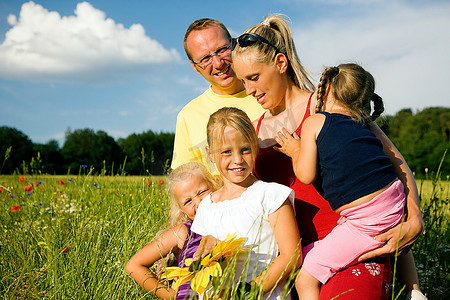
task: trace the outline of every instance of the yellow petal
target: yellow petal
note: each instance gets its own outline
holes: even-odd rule
[[[220,257],[229,257],[234,255],[240,250],[240,246],[245,242],[245,238],[241,238],[237,239],[235,234],[231,235],[227,235],[227,236],[226,240],[221,242],[214,247],[212,251],[212,257],[215,261],[216,260],[220,259]]]
[[[185,262],[185,265],[189,267],[193,261],[193,259],[191,258],[186,258],[184,264]]]
[[[209,282],[210,278],[208,272],[200,271],[191,279],[191,283],[190,285],[193,290],[200,294],[202,294]]]
[[[170,267],[166,267],[163,271],[161,275],[162,278],[165,278],[169,280],[180,277],[185,276],[191,273],[188,268]]]
[[[201,265],[205,266],[209,266],[209,264],[213,261],[214,261],[211,255],[208,255],[204,257],[201,262]]]
[[[210,267],[206,268],[203,272],[208,273],[210,276],[217,277],[222,275],[222,269],[220,263],[216,262],[212,262],[214,263],[211,263]]]
[[[178,279],[172,287],[172,288],[177,290],[179,287],[180,286],[184,283],[188,282],[193,276],[193,274],[191,273],[185,276]]]
[[[212,262],[210,266],[203,269],[199,271],[195,274],[191,280],[191,284],[190,284],[193,290],[200,294],[204,291],[208,284],[211,276],[216,277],[221,276],[222,274],[222,269],[219,263],[217,262]]]

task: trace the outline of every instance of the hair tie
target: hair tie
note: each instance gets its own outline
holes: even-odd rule
[[[336,75],[339,74],[340,70],[339,67],[335,66],[337,67],[333,67],[334,71],[335,71]]]
[[[266,26],[270,27],[270,23],[266,21],[262,21],[261,24]]]

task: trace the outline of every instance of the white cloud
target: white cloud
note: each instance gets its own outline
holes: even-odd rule
[[[349,61],[359,63],[375,76],[377,84],[377,91],[384,99],[387,113],[392,114],[403,108],[421,109],[432,106],[450,106],[449,97],[442,93],[443,89],[448,83],[448,70],[450,66],[450,56],[448,52],[450,48],[450,36],[447,32],[450,28],[450,3],[422,3],[417,6],[400,1],[396,1],[392,3],[385,2],[381,5],[372,5],[357,17],[349,17],[345,13],[340,17],[324,20],[320,20],[308,26],[299,26],[293,36],[302,62],[314,73],[314,77],[318,79],[324,66],[330,66]]]
[[[121,73],[132,73],[148,69],[150,65],[173,61],[180,61],[180,57],[177,51],[173,49],[167,50],[158,42],[147,36],[142,25],[135,24],[127,28],[111,19],[106,17],[104,12],[95,8],[88,1],[77,4],[74,16],[60,16],[59,12],[49,11],[40,5],[30,1],[22,6],[18,21],[14,15],[8,16],[8,22],[12,27],[6,34],[5,40],[0,46],[0,77],[11,79],[47,81],[88,81],[93,80],[101,82]]]
[[[179,78],[177,79],[180,84],[187,85],[194,85],[198,82],[197,78],[194,77],[190,75],[186,75],[184,76],[179,76]]]
[[[169,104],[163,108],[162,112],[166,114],[175,115],[175,116],[180,112],[183,107],[183,105],[175,105]]]
[[[39,135],[29,136],[30,139],[35,143],[47,144],[48,142],[52,140],[56,140],[58,143],[60,147],[62,147],[65,139],[65,132],[58,132],[53,134],[42,136],[43,135]]]
[[[129,134],[124,131],[120,130],[107,129],[102,131],[108,132],[107,133],[108,135],[112,137],[116,140],[120,138],[126,138]],[[101,128],[100,130],[102,130]]]
[[[9,25],[14,26],[17,24],[17,18],[16,16],[11,14],[12,15],[10,15],[7,17],[7,21]]]

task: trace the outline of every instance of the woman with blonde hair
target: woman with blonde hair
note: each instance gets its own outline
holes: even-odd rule
[[[342,64],[338,66],[325,68],[318,85],[316,113],[308,118],[303,125],[300,139],[297,135],[293,136],[286,131],[279,132],[276,140],[281,146],[278,150],[292,158],[295,175],[304,184],[311,184],[317,177],[321,177],[323,194],[333,210],[340,215],[339,223],[325,238],[313,244],[305,255],[303,264],[296,281],[296,288],[301,299],[319,299],[320,285],[326,283],[336,272],[356,263],[359,256],[370,250],[380,248],[384,243],[376,241],[373,237],[401,223],[404,215],[405,197],[404,186],[397,176],[388,157],[383,151],[382,145],[367,125],[377,118],[385,110],[382,99],[375,91],[375,81],[372,75],[357,64]],[[411,276],[417,277],[416,269],[411,251],[398,259],[398,269],[407,270],[409,274],[399,279],[406,279],[408,285],[418,284],[418,279],[408,282]]]
[[[302,184],[295,176],[290,158],[274,149],[277,145],[275,138],[278,132],[285,128],[290,132],[300,134],[303,122],[309,116],[315,113],[316,102],[310,77],[298,58],[288,21],[280,15],[273,15],[265,18],[262,23],[253,26],[235,40],[232,55],[234,71],[244,84],[248,95],[253,95],[266,111],[255,124],[260,148],[255,164],[255,175],[261,180],[278,182],[291,187],[295,192],[296,215],[303,246],[324,238],[335,226],[339,217],[330,207],[317,190],[319,182],[308,185]],[[411,171],[402,156],[392,143],[376,124],[372,121],[370,128],[383,145],[383,150],[390,159],[397,174],[404,185],[407,198],[407,217],[400,230],[400,224],[375,238],[381,242],[387,242],[384,246],[361,256],[359,260],[365,260],[383,254],[394,254],[398,244],[401,252],[412,244],[420,234],[423,228],[423,222],[419,206],[417,188]],[[344,299],[387,299],[390,283],[390,265],[389,258],[377,257],[339,272],[321,288],[321,299],[328,299],[338,295]]]

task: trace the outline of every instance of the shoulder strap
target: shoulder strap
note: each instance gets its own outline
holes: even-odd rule
[[[261,124],[262,121],[265,115],[265,111],[258,120],[257,126],[256,129],[256,135],[258,136],[259,131]]]
[[[308,101],[304,117],[302,121],[302,124],[304,120],[311,115],[310,110],[311,105],[311,101],[313,93],[311,93],[311,94]]]
[[[311,93],[311,94],[308,101],[305,113],[303,118],[301,122],[295,132],[300,136],[301,130],[303,124],[306,119],[307,118],[311,115],[310,111],[311,101],[313,93]]]

